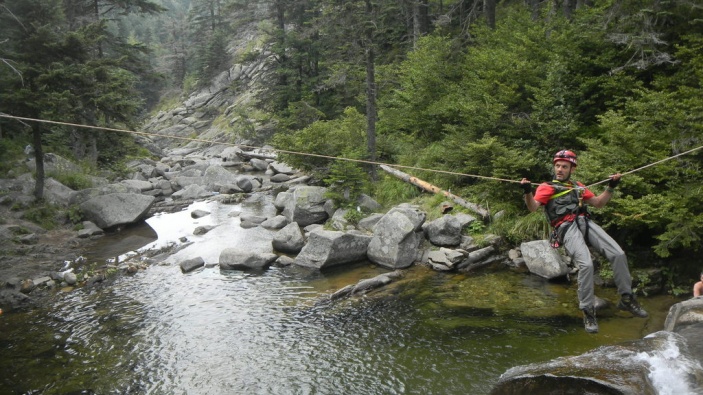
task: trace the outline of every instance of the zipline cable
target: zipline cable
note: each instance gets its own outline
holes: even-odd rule
[[[703,145],[681,153],[680,153],[646,165],[620,174],[624,175],[631,174],[649,167],[651,167],[667,161],[693,152],[698,150],[703,149]],[[611,179],[609,177],[608,179],[602,180],[598,182],[588,185],[587,188],[607,182]]]
[[[96,126],[76,124],[64,122],[36,119],[24,117],[14,116],[8,114],[0,113],[0,117],[17,120],[31,121],[59,125],[101,130],[113,132],[120,132],[152,137],[167,138],[196,142],[225,145],[255,149],[263,149],[261,147],[224,142],[218,142],[207,140],[194,138],[175,136],[171,136],[145,132]],[[456,172],[395,164],[373,161],[332,156],[273,148],[272,150],[277,152],[295,155],[306,156],[328,159],[375,165],[385,165],[391,167],[431,172],[468,177],[499,181],[515,183],[520,183],[520,180],[505,179],[494,177],[468,174]],[[535,186],[540,184],[533,183]]]
[[[0,117],[20,121],[30,121],[50,124],[108,131],[126,133],[144,136],[175,139],[193,142],[198,142],[212,144],[217,144],[256,149],[263,149],[261,147],[224,142],[218,142],[207,140],[194,138],[175,136],[162,135],[154,133],[142,132],[130,130],[96,126],[78,124],[56,121],[46,120],[15,116],[3,113],[0,113]],[[425,168],[358,159],[339,157],[274,148],[273,150],[282,153],[336,160],[375,165],[384,165],[392,167],[451,175],[490,180],[514,183],[522,183],[518,180],[506,179],[494,177],[468,174],[443,170]],[[703,145],[695,148],[663,159],[635,169],[620,174],[623,175],[631,174],[681,156],[703,149]],[[609,181],[610,177],[587,186],[589,188]],[[531,182],[530,185],[539,185],[541,184]]]

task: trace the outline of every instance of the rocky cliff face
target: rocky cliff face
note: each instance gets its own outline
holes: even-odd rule
[[[256,95],[269,78],[273,56],[266,50],[256,43],[263,42],[263,34],[258,30],[259,19],[267,15],[263,5],[255,14],[259,17],[242,25],[230,42],[231,66],[217,75],[207,86],[190,93],[179,103],[171,108],[160,111],[146,119],[141,127],[140,131],[156,135],[141,139],[142,144],[157,155],[162,155],[164,150],[177,147],[196,149],[207,145],[206,141],[259,144],[272,134],[272,126],[252,116]]]

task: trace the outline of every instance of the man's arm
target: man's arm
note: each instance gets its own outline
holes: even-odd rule
[[[524,199],[527,207],[530,212],[536,211],[541,205],[541,203],[535,200],[533,192],[529,191],[524,194]],[[521,179],[521,184],[525,189],[528,185],[531,190],[531,185],[530,181],[525,178]]]
[[[586,203],[596,208],[601,208],[605,206],[611,199],[614,192],[614,189],[620,181],[621,175],[620,173],[616,173],[610,177],[611,179],[607,188],[599,195],[592,197],[591,199],[585,200]]]

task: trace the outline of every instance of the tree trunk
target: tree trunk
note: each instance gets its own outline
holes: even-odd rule
[[[443,195],[448,198],[452,199],[455,203],[471,210],[481,216],[483,220],[490,218],[490,214],[489,211],[476,204],[467,201],[460,197],[455,195],[448,191],[445,191],[435,186],[417,178],[409,175],[401,171],[385,165],[380,165],[381,169],[404,181],[419,187],[426,191]]]
[[[367,24],[365,33],[366,35],[366,46],[365,50],[366,60],[366,92],[367,96],[366,100],[367,130],[367,148],[370,161],[376,162],[376,116],[377,118],[376,99],[375,66],[374,64],[375,60],[373,36],[373,25],[369,22],[373,20],[371,0],[366,0],[366,4]],[[370,174],[373,181],[377,180],[376,169],[375,165],[371,165]]]
[[[539,19],[540,11],[540,1],[538,0],[529,0],[529,3],[531,11],[531,16],[533,21],[537,21]]]
[[[492,29],[495,29],[496,25],[495,15],[496,9],[496,0],[484,0],[484,11],[486,18],[487,25]]]
[[[41,138],[42,134],[41,126],[38,122],[34,122],[32,126],[34,152],[36,169],[35,180],[35,185],[34,196],[37,202],[42,201],[43,199],[44,179],[45,175],[43,158],[43,151]]]

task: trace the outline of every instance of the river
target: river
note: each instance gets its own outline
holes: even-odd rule
[[[438,273],[421,266],[411,267],[403,278],[383,290],[331,303],[326,297],[342,287],[386,271],[367,262],[322,273],[297,267],[273,267],[263,272],[223,271],[213,265],[184,275],[176,263],[200,255],[207,264],[215,264],[223,247],[268,251],[272,232],[261,228],[242,229],[232,211],[267,214],[269,203],[225,205],[214,202],[198,202],[183,212],[157,215],[147,221],[158,237],[149,239],[143,227],[104,237],[102,249],[91,259],[130,259],[123,241],[132,240],[147,250],[174,243],[185,234],[194,244],[132,276],[120,276],[109,285],[57,293],[55,302],[45,308],[0,316],[1,371],[0,394],[342,394],[486,394],[509,367],[583,353],[599,346],[637,339],[661,329],[669,307],[678,300],[664,295],[641,299],[651,317],[639,320],[609,309],[600,317],[600,334],[590,335],[584,332],[577,306],[575,284],[546,281],[538,277],[511,270],[485,270],[472,274]],[[219,225],[203,236],[192,236],[193,228],[202,225]],[[188,214],[195,208],[208,210],[211,215],[195,220]],[[605,299],[616,301],[613,289],[596,291]]]

